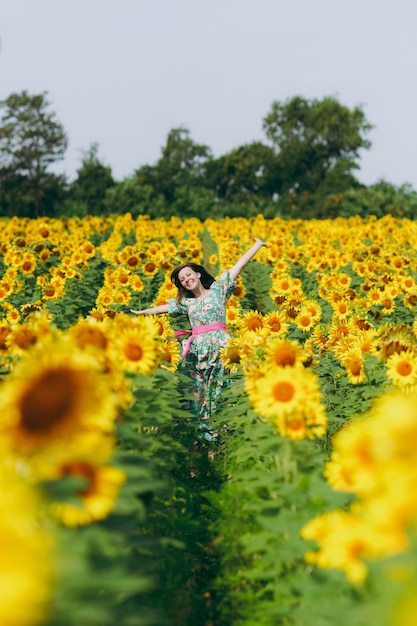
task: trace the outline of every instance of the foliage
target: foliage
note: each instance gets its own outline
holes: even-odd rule
[[[369,187],[360,184],[353,173],[358,169],[361,152],[371,146],[366,136],[372,127],[360,106],[350,109],[333,98],[310,100],[297,96],[282,102],[274,101],[262,123],[268,143],[256,141],[239,146],[215,158],[209,147],[194,141],[189,130],[181,126],[169,131],[159,159],[153,164],[141,165],[134,174],[119,181],[114,180],[110,167],[103,164],[98,157],[98,143],[93,143],[84,153],[75,179],[68,184],[65,176],[54,173],[49,169],[63,157],[68,142],[63,128],[50,108],[46,93],[31,95],[24,91],[19,94],[12,94],[0,104],[4,111],[0,129],[0,214],[13,216],[61,215],[82,217],[89,214],[148,215],[154,218],[175,216],[219,219],[226,216],[250,218],[262,212],[266,218],[306,219],[356,215],[374,215],[378,217],[388,214],[414,219],[416,212],[415,192],[407,184],[397,189],[388,182],[381,181]]]
[[[327,97],[320,101],[316,100],[309,101],[299,96],[282,103],[274,101],[271,110],[264,119],[263,126],[268,138],[277,149],[282,180],[279,192],[285,194],[295,191],[299,193],[306,191],[310,193],[324,189],[335,192],[350,187],[354,181],[352,170],[358,168],[359,150],[370,147],[370,142],[363,137],[372,128],[360,107],[355,107],[352,111],[339,103],[336,99]]]
[[[104,214],[105,204],[106,192],[114,186],[114,182],[111,171],[111,168],[101,163],[98,157],[98,144],[92,144],[88,150],[84,152],[81,165],[77,171],[77,177],[71,184],[69,188],[69,200],[85,205],[85,214],[90,213],[96,215]]]
[[[278,191],[279,183],[279,165],[274,150],[260,142],[254,142],[235,149],[226,154],[215,159],[210,159],[207,163],[205,179],[205,185],[214,191],[218,200],[242,202],[254,201],[258,198],[267,198],[272,199],[274,193]]]
[[[64,178],[51,173],[48,168],[63,158],[67,145],[67,139],[63,127],[56,119],[55,114],[49,111],[50,104],[46,97],[46,92],[31,96],[26,90],[19,93],[14,93],[0,103],[0,108],[3,109],[0,130],[0,184],[2,203],[1,209],[3,214],[9,215],[17,213],[36,217],[40,215],[53,213],[62,197],[62,190]]]

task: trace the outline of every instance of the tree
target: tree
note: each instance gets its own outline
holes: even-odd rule
[[[156,196],[163,195],[168,205],[174,203],[177,196],[190,192],[201,186],[207,161],[210,156],[210,150],[206,145],[196,143],[191,139],[189,130],[182,127],[171,129],[168,135],[166,144],[162,149],[162,155],[154,166],[147,165],[137,170],[136,174],[142,183],[150,186],[154,189]]]
[[[259,142],[254,142],[234,149],[230,152],[216,159],[208,160],[206,167],[205,184],[216,193],[216,199],[229,201],[244,202],[254,197],[271,199],[277,189],[278,163],[274,150],[270,147]]]
[[[72,200],[85,206],[85,213],[98,215],[104,212],[104,205],[107,191],[113,187],[115,183],[112,174],[111,168],[102,164],[98,157],[98,143],[93,143],[88,150],[83,152],[81,166],[77,171],[77,177],[70,187],[70,196]]]
[[[263,126],[267,136],[277,152],[280,166],[280,194],[299,193],[306,192],[310,194],[339,192],[359,184],[352,172],[359,167],[360,150],[369,148],[371,144],[364,136],[372,127],[367,121],[361,107],[356,107],[352,110],[340,104],[336,99],[328,97],[321,100],[307,100],[298,96],[283,103],[273,102],[271,110],[264,119]]]
[[[0,107],[3,111],[0,129],[0,185],[2,200],[2,209],[8,214],[20,211],[29,216],[36,216],[53,213],[64,192],[65,178],[47,171],[49,167],[63,158],[67,145],[67,139],[63,127],[56,119],[55,114],[48,110],[50,104],[46,97],[46,92],[30,96],[26,90],[19,93],[13,93],[7,99],[0,102]]]

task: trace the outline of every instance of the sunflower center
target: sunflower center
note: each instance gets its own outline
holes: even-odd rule
[[[142,359],[143,355],[143,350],[138,344],[134,343],[129,343],[125,345],[124,351],[125,355],[128,360],[133,361],[138,361]]]
[[[300,317],[299,321],[301,326],[306,327],[307,327],[310,325],[311,321],[310,317],[306,315],[304,315]]]
[[[133,256],[128,259],[127,264],[128,266],[133,268],[138,266],[139,262],[139,261],[138,257],[134,256]]]
[[[77,340],[79,347],[85,347],[86,345],[90,345],[104,350],[107,345],[107,339],[105,335],[98,329],[94,328],[80,328],[76,335]]]
[[[287,425],[289,429],[293,431],[297,431],[302,429],[304,425],[304,421],[300,418],[297,418],[293,417],[292,419],[288,420]]]
[[[258,318],[253,318],[249,320],[248,321],[247,325],[248,329],[252,331],[263,327],[262,321]]]
[[[15,336],[15,342],[18,347],[22,349],[26,349],[36,343],[37,339],[36,335],[29,329],[22,328]]]
[[[274,357],[275,363],[280,366],[284,366],[288,365],[293,366],[296,360],[296,355],[294,350],[290,347],[284,347],[286,348],[276,349]]]
[[[398,363],[397,367],[397,371],[399,375],[403,376],[407,376],[411,374],[412,370],[412,366],[410,362],[408,361],[402,361]]]
[[[360,374],[362,370],[362,364],[360,360],[358,359],[351,359],[350,363],[349,364],[349,368],[352,374],[356,376],[360,375]]]
[[[281,329],[282,325],[280,321],[279,320],[275,320],[270,323],[270,328],[272,332],[279,332]]]
[[[23,396],[20,403],[22,424],[27,431],[31,431],[35,433],[40,433],[47,430],[64,421],[71,413],[75,405],[75,400],[77,397],[76,390],[79,386],[76,373],[68,368],[64,368],[54,370],[46,371]]]
[[[275,399],[279,402],[289,402],[293,398],[294,394],[294,388],[292,384],[286,381],[282,381],[275,384],[273,388],[273,395]]]
[[[89,494],[89,492],[93,492],[94,483],[95,481],[96,469],[92,465],[87,463],[79,462],[80,463],[65,464],[61,469],[63,476],[70,477],[78,477],[86,479],[86,483],[80,491],[80,495],[85,496]]]

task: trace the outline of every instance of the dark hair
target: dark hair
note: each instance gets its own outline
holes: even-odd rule
[[[174,269],[171,274],[171,282],[176,286],[178,290],[178,294],[177,299],[180,303],[184,298],[195,298],[194,293],[184,287],[181,283],[178,276],[181,270],[186,268],[190,268],[194,271],[200,274],[200,280],[204,288],[208,289],[212,284],[215,280],[215,278],[207,272],[207,270],[202,266],[191,262],[180,266]]]

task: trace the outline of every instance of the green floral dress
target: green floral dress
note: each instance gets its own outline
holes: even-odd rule
[[[182,366],[192,378],[194,384],[193,398],[188,407],[196,417],[203,437],[208,440],[214,439],[217,435],[211,431],[209,419],[218,406],[222,390],[227,383],[223,377],[228,373],[219,357],[220,350],[225,346],[230,338],[229,332],[223,330],[214,330],[194,336],[190,349]],[[187,298],[180,304],[174,299],[168,299],[168,311],[169,315],[186,314],[192,327],[226,322],[226,303],[233,293],[236,283],[231,277],[229,271],[225,270],[218,279],[210,286],[210,291],[206,296],[199,298]]]

